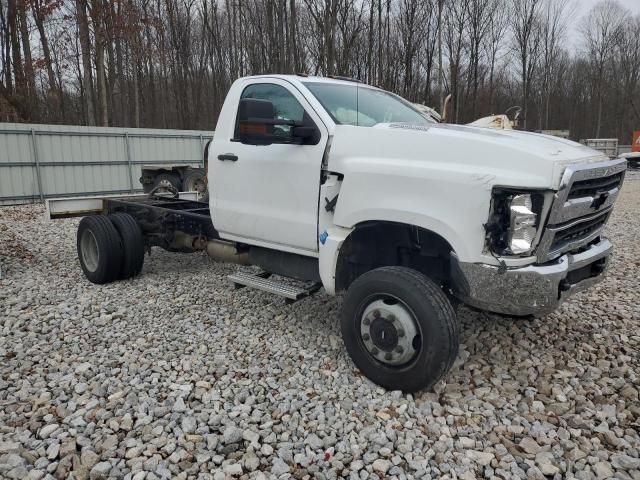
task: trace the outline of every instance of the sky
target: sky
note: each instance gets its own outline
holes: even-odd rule
[[[576,6],[574,19],[570,24],[568,35],[570,41],[574,48],[580,47],[580,35],[578,29],[581,20],[589,11],[589,10],[601,0],[574,0]],[[632,12],[634,14],[640,14],[640,0],[618,0],[621,5]]]

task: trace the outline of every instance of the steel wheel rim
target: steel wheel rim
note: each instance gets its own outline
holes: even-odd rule
[[[160,179],[157,184],[157,191],[163,192],[164,191],[170,191],[170,190],[173,186],[173,184],[170,180],[166,179]]]
[[[98,267],[100,256],[96,239],[92,231],[88,229],[82,233],[81,240],[81,251],[83,262],[87,270],[94,273]]]
[[[422,348],[423,342],[419,326],[414,313],[408,306],[397,297],[386,294],[379,294],[366,299],[359,311],[359,335],[361,344],[369,354],[379,362],[390,367],[401,367],[410,363],[417,357]]]
[[[198,178],[191,179],[190,178],[185,187],[186,192],[187,191],[195,191],[199,193],[203,193],[206,191],[206,187],[203,176]]]

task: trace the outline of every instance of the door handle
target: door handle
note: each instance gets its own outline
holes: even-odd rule
[[[238,156],[232,153],[228,153],[226,154],[221,154],[217,156],[218,160],[223,161],[230,161],[234,162],[238,160]]]

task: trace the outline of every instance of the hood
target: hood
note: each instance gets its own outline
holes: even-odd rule
[[[498,148],[502,147],[510,149],[518,150],[539,156],[541,160],[554,161],[560,160],[582,159],[596,157],[594,161],[601,160],[606,157],[600,152],[577,142],[553,136],[523,131],[504,129],[490,129],[473,126],[446,124],[437,124],[430,127],[427,131],[434,135],[462,138],[493,144]],[[400,124],[384,124],[384,128],[409,128],[411,127]]]
[[[480,175],[493,185],[512,186],[527,186],[533,188],[557,188],[563,171],[569,164],[599,162],[609,158],[600,152],[575,142],[552,136],[513,130],[500,130],[469,126],[445,124],[438,124],[422,126],[396,123],[392,124],[379,124],[371,128],[342,125],[336,126],[331,152],[330,169],[340,172],[349,162],[352,168],[361,162],[383,163],[399,167],[416,168],[415,162],[430,164],[429,168],[458,171],[465,174]]]

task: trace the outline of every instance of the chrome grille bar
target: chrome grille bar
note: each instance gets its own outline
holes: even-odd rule
[[[539,245],[539,260],[543,262],[556,257],[562,254],[576,249],[587,244],[597,238],[601,233],[607,221],[612,210],[612,206],[604,211],[577,219],[558,226],[548,226],[545,230]]]
[[[614,204],[619,192],[624,175],[620,176],[619,183],[605,185],[605,190],[598,190],[577,196],[570,195],[575,182],[616,176],[626,170],[626,159],[615,159],[615,160],[590,164],[567,167],[565,171],[558,191],[555,196],[549,219],[549,224],[556,225],[594,212],[591,204],[601,195],[605,195],[603,203],[598,206],[598,210],[603,210]]]
[[[558,192],[554,196],[547,224],[537,249],[538,261],[543,262],[550,260],[564,253],[575,250],[591,242],[600,236],[612,210],[621,188],[626,168],[626,159],[614,159],[616,160],[566,167]]]

